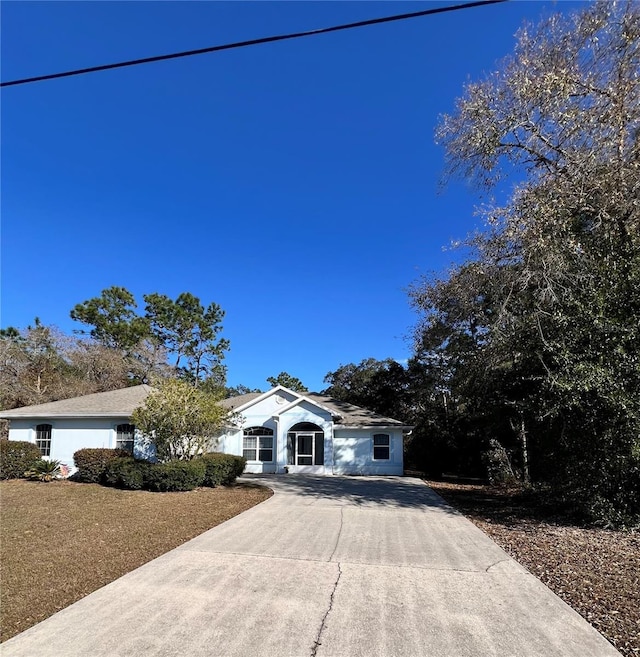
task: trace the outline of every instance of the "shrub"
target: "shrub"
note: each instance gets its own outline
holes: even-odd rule
[[[62,476],[61,462],[57,460],[47,460],[41,459],[33,464],[31,468],[24,473],[24,477],[32,480],[44,482],[49,482]]]
[[[74,480],[87,483],[100,483],[107,467],[114,459],[119,459],[125,457],[132,458],[129,452],[121,449],[97,448],[85,448],[75,452],[73,458],[76,467],[78,471],[74,476]]]
[[[509,455],[505,449],[497,440],[492,438],[489,443],[489,447],[482,455],[482,459],[487,471],[487,476],[491,485],[511,485],[515,484],[517,480],[510,461]]]
[[[153,464],[147,474],[146,488],[153,491],[165,492],[182,491],[190,491],[203,484],[205,479],[206,467],[203,459],[200,458],[189,461],[173,460],[165,463]]]
[[[207,453],[201,457],[205,467],[205,476],[203,486],[214,487],[219,486],[230,477],[232,468],[232,462],[228,455],[220,453]]]
[[[41,459],[40,449],[34,444],[26,441],[16,441],[2,440],[0,443],[0,479],[14,479],[23,477],[25,472],[31,469],[34,464]]]
[[[231,473],[232,479],[224,483],[226,487],[229,484],[235,484],[237,478],[242,476],[242,474],[247,466],[247,459],[244,458],[244,456],[233,456],[233,469]]]
[[[148,461],[138,460],[129,455],[124,457],[113,458],[107,464],[101,477],[101,483],[110,486],[131,490],[140,490],[147,487],[149,472],[156,466]]]
[[[201,459],[204,463],[206,468],[203,486],[215,487],[221,485],[229,485],[235,482],[236,478],[241,475],[245,468],[247,460],[242,457],[215,452],[204,454]]]
[[[233,466],[231,474],[229,479],[223,482],[224,485],[229,485],[235,483],[236,478],[243,474],[247,464],[246,458],[239,456],[232,455],[233,462]]]

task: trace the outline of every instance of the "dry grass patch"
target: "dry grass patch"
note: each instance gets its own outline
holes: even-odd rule
[[[434,482],[429,481],[430,487],[463,513],[520,563],[535,575],[586,619],[625,655],[640,655],[640,534],[575,526],[564,518],[552,515],[553,511],[535,504],[535,498],[521,494],[519,490],[500,489],[487,486]]]
[[[202,488],[190,492],[162,493],[117,490],[93,484],[82,484],[66,481],[43,483],[19,480],[0,482],[0,498],[2,513],[0,553],[1,559],[0,582],[0,640],[4,641],[126,573],[268,498],[273,492],[260,486],[241,485],[225,488]]]

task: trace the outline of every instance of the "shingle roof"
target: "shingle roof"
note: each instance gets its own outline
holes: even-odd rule
[[[0,418],[77,417],[130,417],[134,409],[144,401],[152,389],[149,385],[139,385],[118,390],[93,394],[37,405],[28,406],[0,412]],[[405,424],[398,420],[382,416],[364,408],[317,393],[304,393],[304,396],[332,411],[337,416],[336,423],[340,425],[355,427],[365,426],[370,427],[401,427]],[[262,393],[250,393],[222,400],[221,404],[230,410],[237,408],[259,397]]]
[[[264,393],[248,393],[246,394],[240,395],[228,398],[221,400],[220,404],[224,407],[228,409],[232,410],[239,407],[263,394]]]
[[[0,418],[19,418],[42,417],[129,417],[135,408],[145,400],[152,388],[147,385],[139,385],[118,390],[91,394],[37,405],[28,406],[0,412]]]
[[[311,393],[304,395],[331,409],[334,409],[341,417],[338,423],[343,425],[352,426],[405,426],[404,422],[380,415],[368,409],[358,406],[330,397],[315,393]]]
[[[377,414],[370,410],[327,396],[316,393],[301,393],[306,397],[329,409],[341,418],[337,419],[337,424],[356,427],[361,426],[395,426],[400,427],[406,425],[403,422]],[[221,402],[226,408],[232,409],[237,408],[247,403],[260,396],[263,393],[249,393],[226,399]]]

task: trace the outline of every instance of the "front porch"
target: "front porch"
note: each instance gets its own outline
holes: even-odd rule
[[[281,440],[279,445],[277,432],[267,427],[251,427],[243,432],[243,455],[247,460],[246,472],[254,474],[269,473],[330,474],[332,469],[325,467],[325,451],[332,453],[331,436],[327,436],[321,426],[310,422],[297,422],[286,431],[286,440]]]

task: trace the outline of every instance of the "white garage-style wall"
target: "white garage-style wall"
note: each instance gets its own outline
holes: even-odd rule
[[[352,429],[348,428],[334,429],[334,456],[333,473],[349,475],[403,475],[403,435],[401,430],[391,430],[384,427],[372,429]],[[384,440],[379,440],[380,443],[375,450],[374,439],[376,435],[389,436],[388,454],[390,458],[374,458],[386,455]]]

